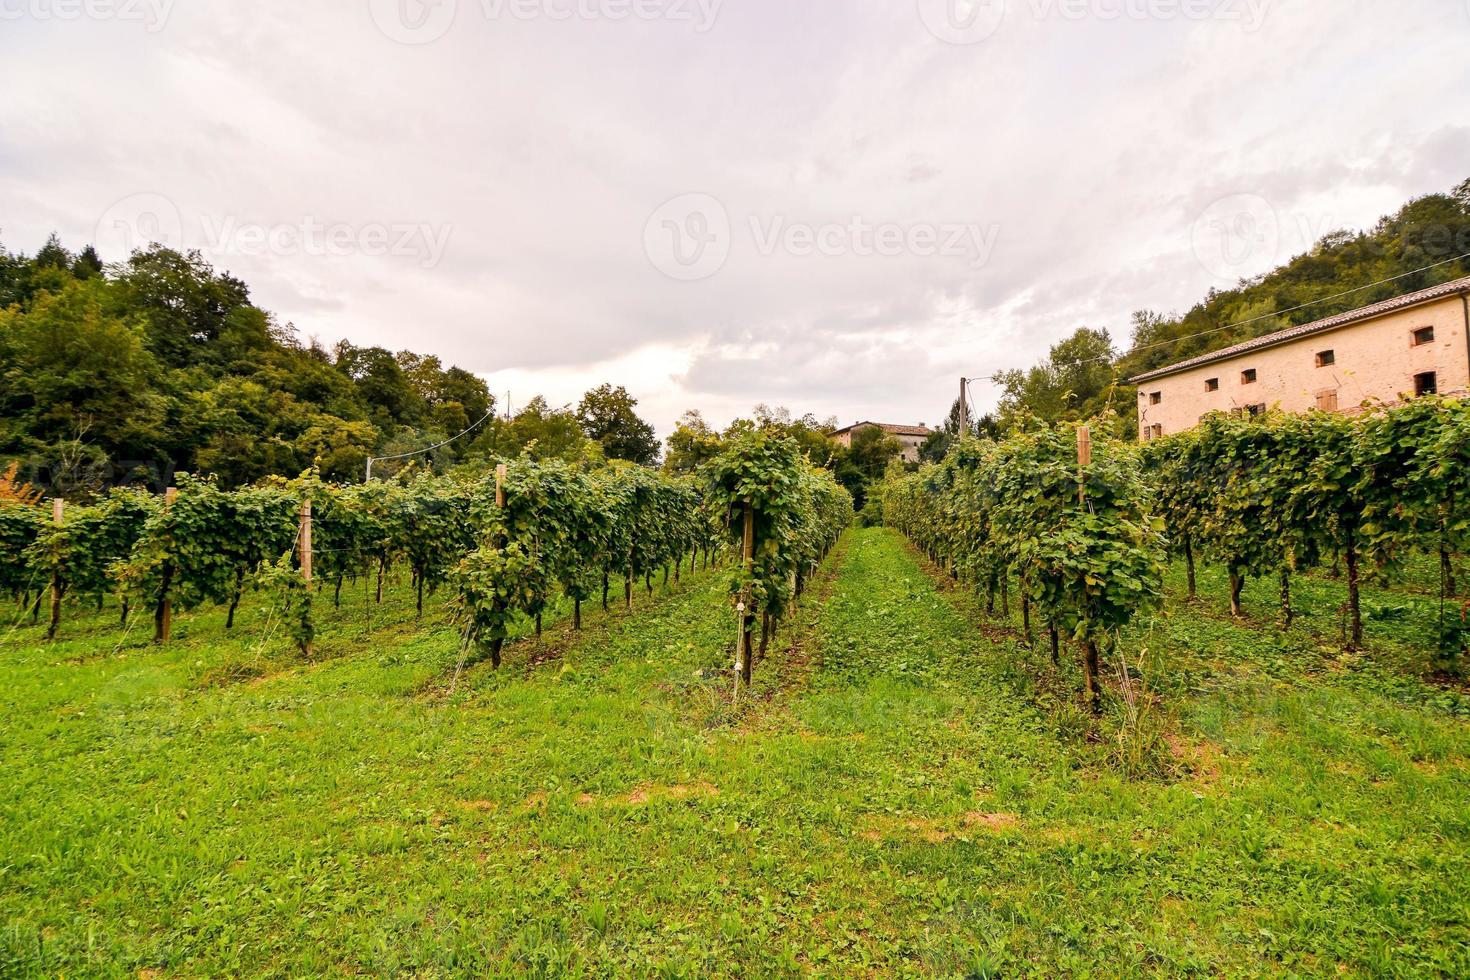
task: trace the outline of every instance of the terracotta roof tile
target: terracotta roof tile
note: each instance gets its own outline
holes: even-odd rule
[[[900,425],[864,421],[835,431],[831,435],[837,435],[867,427],[876,427],[891,435],[916,436],[926,437],[932,434],[932,430],[924,426]]]

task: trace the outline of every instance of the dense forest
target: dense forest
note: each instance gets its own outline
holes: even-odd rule
[[[410,353],[339,343],[332,350],[299,339],[295,331],[252,303],[246,283],[214,270],[200,255],[154,246],[106,268],[90,246],[74,255],[53,238],[32,257],[0,252],[0,458],[15,460],[37,482],[65,491],[125,481],[142,469],[155,481],[178,469],[214,474],[233,485],[271,474],[296,474],[318,462],[325,477],[337,479],[359,476],[370,453],[387,455],[431,444],[463,430],[490,411],[494,403],[484,383],[470,372]]]
[[[246,283],[214,269],[201,255],[152,246],[113,266],[104,266],[92,246],[72,254],[54,236],[32,257],[0,249],[0,458],[17,465],[30,483],[70,495],[138,480],[157,486],[179,470],[215,476],[226,485],[246,484],[268,475],[294,476],[315,465],[330,480],[360,479],[369,456],[390,457],[422,450],[472,429],[468,436],[412,460],[415,467],[441,470],[479,458],[515,456],[655,461],[660,450],[652,426],[635,415],[636,401],[623,389],[605,385],[588,392],[577,407],[554,410],[537,397],[511,418],[491,417],[496,402],[479,376],[430,356],[339,342],[328,350],[252,303]],[[388,476],[410,464],[390,458],[375,472]]]
[[[1050,421],[1086,419],[1114,408],[1125,435],[1136,435],[1135,390],[1126,383],[1131,376],[1276,331],[1310,322],[1470,275],[1470,183],[1469,179],[1448,194],[1431,194],[1406,203],[1396,214],[1382,218],[1371,230],[1330,232],[1311,249],[1270,272],[1226,290],[1213,290],[1183,315],[1142,310],[1134,314],[1129,348],[1120,353],[1109,330],[1085,326],[1054,346],[1046,360],[1027,371],[1007,371],[994,378],[1003,393],[995,415],[972,423],[996,431],[1012,430],[1022,417],[1035,416]],[[952,435],[959,426],[957,406],[945,426]],[[942,455],[946,440],[938,439],[929,455]]]

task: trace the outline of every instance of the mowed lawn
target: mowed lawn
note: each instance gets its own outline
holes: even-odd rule
[[[1120,701],[1100,723],[1074,708],[1075,672],[1019,645],[1012,621],[985,620],[972,597],[942,581],[890,530],[851,531],[835,551],[750,692],[732,706],[729,673],[736,627],[721,573],[700,573],[574,635],[562,623],[514,645],[502,671],[476,665],[453,683],[457,643],[436,605],[417,626],[401,586],[381,609],[352,589],[321,631],[318,663],[297,663],[263,609],[246,608],[232,637],[214,612],[181,616],[175,646],[153,648],[141,622],[124,634],[110,609],[69,620],[56,646],[27,624],[0,632],[0,921],[0,975],[773,975],[777,974],[1470,976],[1470,729],[1463,695],[1424,685],[1408,672],[1421,611],[1390,593],[1376,594],[1382,650],[1345,659],[1322,638],[1334,621],[1336,583],[1301,583],[1304,621],[1284,639],[1263,621],[1229,623],[1214,599],[1175,603],[1125,638],[1134,684],[1148,684],[1141,722],[1120,740]],[[1247,595],[1269,617],[1270,589]]]

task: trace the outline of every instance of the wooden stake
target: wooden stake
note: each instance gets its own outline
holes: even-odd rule
[[[507,468],[506,464],[499,464],[496,469],[496,503],[497,507],[503,509],[506,505],[506,497],[504,488],[504,484],[507,477]]]
[[[1090,637],[1082,642],[1084,662],[1085,686],[1092,710],[1096,713],[1100,711],[1100,693],[1098,685],[1098,653],[1095,641]],[[1085,482],[1086,470],[1092,461],[1092,448],[1089,426],[1079,426],[1077,433],[1078,475],[1078,486],[1079,504],[1085,506],[1086,502],[1086,487]]]
[[[169,642],[171,635],[172,613],[172,604],[169,592],[173,575],[173,568],[171,562],[164,566],[160,601],[155,613],[155,642],[162,644]],[[173,486],[165,490],[164,501],[165,510],[171,509],[176,500],[178,491]]]
[[[312,503],[310,499],[305,499],[302,504],[300,514],[299,555],[299,561],[302,578],[309,586],[313,579],[312,512]]]
[[[310,593],[313,576],[312,513],[312,501],[308,498],[301,503],[298,554],[301,575],[308,594],[306,601],[310,601]],[[308,658],[313,657],[313,643],[309,640],[302,645],[302,654]]]
[[[752,598],[749,593],[748,585],[740,603],[742,628],[741,647],[738,655],[741,679],[748,687],[752,680],[754,652],[752,638],[754,616],[751,606]],[[753,506],[747,501],[744,505],[743,554],[747,576],[753,575],[754,539],[754,523]]]
[[[1078,475],[1078,483],[1079,503],[1085,503],[1086,498],[1085,487],[1085,471],[1092,461],[1092,446],[1089,426],[1080,426],[1077,431]]]
[[[50,587],[51,598],[50,615],[50,620],[47,633],[47,640],[54,640],[58,632],[61,618],[62,585],[59,569],[53,569]],[[59,528],[64,522],[65,500],[58,497],[53,500],[53,524]]]

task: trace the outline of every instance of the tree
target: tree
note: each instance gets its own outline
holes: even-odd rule
[[[249,304],[248,287],[241,281],[227,274],[219,276],[197,250],[184,253],[156,245],[133,252],[119,278],[119,300],[130,310],[142,315],[147,326],[148,346],[166,367],[185,367],[211,352],[213,342],[219,339],[232,312]]]
[[[652,465],[657,459],[659,447],[653,426],[638,417],[634,410],[637,404],[625,388],[605,384],[588,392],[583,398],[578,408],[577,416],[586,435],[600,444],[607,458],[628,460],[643,465]]]
[[[702,465],[717,456],[721,450],[722,442],[720,435],[710,428],[698,410],[684,412],[672,434],[668,437],[664,465],[665,470],[674,473],[693,473]]]
[[[1009,371],[998,376],[1003,392],[999,410],[1002,423],[1007,430],[1016,429],[1022,416],[1033,416],[1047,422],[1086,420],[1112,407],[1125,417],[1131,416],[1133,389],[1120,388],[1113,363],[1116,354],[1108,331],[1081,327],[1070,337],[1053,346],[1046,361],[1027,371]]]
[[[84,282],[71,281],[59,294],[41,294],[28,312],[15,308],[0,312],[0,412],[18,431],[0,451],[23,453],[38,462],[55,463],[53,449],[83,436],[105,457],[146,458],[161,437],[162,407],[154,389],[158,379],[157,365],[145,346],[143,328],[108,313],[104,285],[95,279]]]
[[[514,458],[525,456],[535,460],[594,461],[602,459],[602,446],[587,436],[578,417],[567,409],[551,409],[543,397],[537,396],[527,403],[512,420],[495,419],[487,427],[486,434],[475,443],[475,450],[497,457]]]
[[[346,341],[337,344],[336,359],[338,368],[355,382],[358,394],[368,407],[380,428],[390,428],[393,424],[414,425],[422,421],[425,411],[423,400],[393,354],[382,347],[359,348]]]

